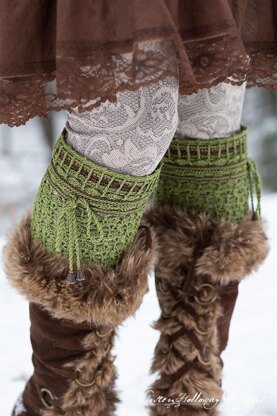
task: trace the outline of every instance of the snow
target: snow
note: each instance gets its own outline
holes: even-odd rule
[[[0,127],[0,234],[6,232],[7,227],[18,219],[31,205],[36,191],[47,166],[50,156],[50,149],[47,149],[46,143],[43,139],[45,135],[43,128],[38,119],[33,119],[24,126],[17,127],[12,129],[2,125]],[[64,125],[64,117],[63,113],[54,114],[53,130],[54,137],[58,137]]]
[[[240,293],[233,319],[228,347],[223,356],[225,362],[223,384],[226,394],[222,407],[224,416],[270,416],[277,415],[276,376],[277,365],[276,361],[277,351],[276,322],[277,311],[276,292],[277,264],[276,260],[277,244],[277,219],[275,214],[277,206],[277,195],[264,196],[264,216],[267,220],[267,227],[272,249],[266,262],[259,271],[244,281],[240,286]],[[141,416],[147,414],[145,392],[153,379],[149,374],[149,368],[158,333],[151,328],[151,323],[159,316],[159,312],[152,276],[150,280],[150,290],[135,318],[129,318],[120,329],[115,348],[119,373],[118,387],[121,393],[122,402],[117,410],[121,416]],[[0,287],[0,324],[2,333],[0,348],[0,389],[2,397],[0,401],[0,415],[8,415],[14,402],[22,390],[26,381],[32,370],[29,336],[28,307],[27,302],[8,285],[3,272],[1,272]],[[4,243],[3,237],[0,242]]]
[[[21,414],[22,412],[26,411],[26,409],[23,403],[23,395],[22,392],[15,403],[14,410],[15,416],[17,416]]]

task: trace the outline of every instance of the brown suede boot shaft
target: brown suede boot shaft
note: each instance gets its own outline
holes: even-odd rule
[[[134,241],[126,251],[118,265],[112,268],[91,264],[84,264],[83,269],[86,279],[71,285],[67,284],[65,278],[68,273],[68,262],[64,259],[48,252],[42,244],[32,238],[30,230],[30,218],[26,218],[15,228],[8,241],[4,254],[7,275],[11,284],[27,297],[30,302],[31,336],[33,355],[34,373],[28,382],[24,391],[22,403],[16,404],[13,412],[13,416],[112,416],[118,399],[114,384],[116,376],[114,358],[111,354],[116,328],[128,317],[134,314],[140,305],[144,295],[148,290],[148,275],[153,270],[156,258],[156,245],[148,227],[141,225]]]
[[[228,342],[229,337],[229,333],[231,321],[235,307],[239,292],[239,283],[237,282],[232,285],[226,287],[222,287],[219,292],[220,297],[220,301],[222,309],[222,316],[219,317],[217,325],[218,329],[218,341],[219,349],[220,353],[226,349]]]
[[[75,324],[71,321],[67,320],[59,320],[54,318],[46,311],[36,304],[30,303],[30,309],[31,331],[31,340],[33,351],[33,357],[34,373],[26,386],[23,396],[23,401],[28,415],[33,416],[38,415],[42,406],[47,409],[58,409],[61,415],[64,413],[60,407],[62,398],[68,389],[70,382],[82,380],[82,372],[71,369],[68,365],[76,360],[80,360],[92,348],[84,349],[83,342],[87,336],[94,334],[98,341],[94,346],[93,350],[95,355],[100,354],[102,357],[94,372],[100,371],[108,362],[113,366],[110,348],[113,344],[114,332],[111,328],[100,327],[96,327],[89,323]],[[109,411],[114,410],[114,405],[117,401],[116,395],[113,391],[115,375],[115,373],[105,391],[107,398],[107,402],[111,405]],[[95,380],[95,374],[91,373],[91,380]],[[106,354],[102,353],[106,350]]]

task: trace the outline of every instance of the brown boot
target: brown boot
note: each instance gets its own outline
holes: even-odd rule
[[[268,245],[261,221],[247,218],[238,224],[232,224],[222,220],[215,225],[204,215],[189,214],[180,208],[166,207],[156,207],[149,210],[146,218],[155,231],[159,248],[159,257],[156,269],[156,285],[161,314],[154,327],[162,333],[156,347],[151,372],[158,372],[158,378],[149,389],[151,415],[186,416],[218,415],[218,404],[222,396],[221,381],[223,363],[219,355],[227,345],[230,322],[238,293],[239,282],[247,275],[257,268],[267,255]]]
[[[18,402],[13,412],[13,416],[108,416],[113,415],[118,398],[115,388],[116,371],[113,363],[114,359],[111,351],[117,326],[136,311],[148,289],[147,277],[153,266],[155,255],[155,246],[148,227],[140,227],[135,240],[127,250],[118,266],[114,269],[91,265],[83,267],[86,279],[69,286],[65,279],[68,273],[68,261],[48,252],[41,243],[32,239],[30,231],[30,218],[26,218],[11,235],[5,250],[6,271],[11,284],[27,297],[30,302],[31,336],[33,351],[34,374],[28,382],[24,391],[22,402]]]

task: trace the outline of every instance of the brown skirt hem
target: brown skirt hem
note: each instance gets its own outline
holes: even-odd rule
[[[247,82],[248,86],[258,86],[268,88],[277,88],[277,47],[276,22],[277,0],[205,0],[150,0],[115,0],[111,3],[104,0],[85,0],[81,3],[70,0],[41,1],[24,0],[13,9],[9,0],[2,0],[0,8],[2,22],[0,30],[0,122],[11,126],[23,124],[36,115],[46,117],[49,111],[79,107],[80,111],[90,110],[106,101],[116,102],[117,93],[125,91],[134,91],[141,87],[156,83],[168,77],[179,79],[180,94],[191,94],[203,88],[209,88],[221,82],[227,82],[238,85]]]

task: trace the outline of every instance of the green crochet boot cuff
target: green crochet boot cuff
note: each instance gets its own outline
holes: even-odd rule
[[[159,179],[160,169],[148,176],[138,177],[116,173],[104,167],[99,166],[79,154],[65,142],[65,130],[61,136],[55,146],[50,164],[40,186],[33,209],[31,229],[33,238],[42,242],[49,251],[60,255],[69,259],[69,265],[72,281],[76,276],[75,269],[80,276],[81,264],[90,262],[106,266],[112,266],[116,264],[125,250],[135,237],[145,206]]]
[[[261,182],[254,162],[247,157],[247,130],[243,126],[240,133],[228,138],[223,138],[207,140],[174,138],[164,158],[160,181],[157,189],[156,200],[158,204],[178,205],[188,210],[207,213],[213,221],[217,221],[222,218],[234,222],[240,222],[249,210],[249,200],[250,198],[254,217],[260,217]],[[254,193],[257,198],[257,206],[254,208]]]

